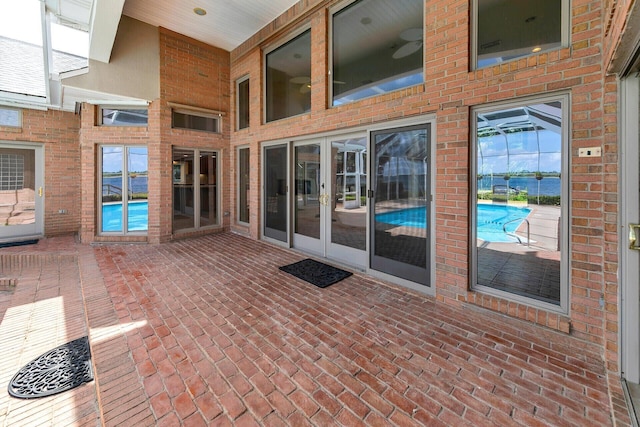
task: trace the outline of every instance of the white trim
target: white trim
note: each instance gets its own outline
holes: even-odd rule
[[[619,234],[620,250],[620,293],[619,298],[620,306],[620,367],[622,376],[629,382],[640,383],[640,334],[639,330],[640,320],[639,306],[640,292],[640,252],[628,249],[628,238],[629,234],[628,223],[640,224],[640,191],[639,178],[640,154],[638,146],[640,142],[640,79],[634,75],[620,80],[620,141],[620,167],[619,182],[621,190],[620,205],[620,230]]]

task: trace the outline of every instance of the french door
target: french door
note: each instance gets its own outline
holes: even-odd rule
[[[8,143],[0,143],[0,240],[7,241],[38,237],[43,235],[44,156],[42,146],[37,146]]]
[[[294,189],[292,209],[293,213],[293,246],[310,253],[362,268],[367,266],[366,246],[367,214],[366,183],[367,172],[366,136],[356,135],[325,138],[297,143],[293,147],[293,169]]]

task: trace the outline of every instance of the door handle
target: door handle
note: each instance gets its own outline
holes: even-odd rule
[[[325,193],[319,196],[319,201],[321,205],[326,206],[328,205],[329,199],[329,195]]]
[[[640,252],[640,246],[638,246],[638,234],[637,232],[640,228],[640,224],[631,224],[630,222],[629,227],[629,249],[635,250],[639,250]]]
[[[38,196],[41,197],[42,197],[43,193],[43,188],[41,187],[39,187],[38,192]]]

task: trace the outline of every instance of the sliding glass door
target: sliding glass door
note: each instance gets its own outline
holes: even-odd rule
[[[371,243],[370,258],[370,265],[372,269],[425,285],[429,285],[428,265],[430,244],[429,239],[428,207],[431,193],[429,176],[430,156],[430,126],[428,124],[397,129],[371,132],[372,159],[371,195],[372,207],[370,211],[370,239]]]

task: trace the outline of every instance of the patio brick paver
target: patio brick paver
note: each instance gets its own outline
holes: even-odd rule
[[[381,425],[613,425],[607,377],[599,347],[563,334],[471,306],[454,307],[358,273],[326,289],[317,288],[278,270],[279,266],[303,259],[298,253],[228,233],[156,245],[78,245],[71,239],[58,239],[75,258],[71,269],[60,265],[58,275],[75,283],[59,287],[58,291],[81,288],[82,301],[65,306],[64,318],[75,319],[74,334],[89,330],[97,380],[74,390],[94,405],[80,417],[70,417],[68,425]],[[13,418],[16,404],[0,389],[0,425]],[[0,255],[45,252],[53,239],[46,239],[34,247],[0,249]],[[44,413],[28,412],[30,406],[42,405],[38,399],[19,403],[30,418],[65,417],[52,408]],[[19,292],[30,292],[32,281],[20,282],[7,307],[15,307]],[[4,316],[0,330],[24,334],[10,317]],[[6,379],[15,368],[0,364],[0,377]],[[51,335],[49,348],[60,343]]]

